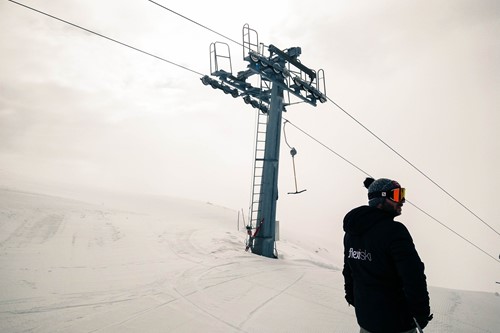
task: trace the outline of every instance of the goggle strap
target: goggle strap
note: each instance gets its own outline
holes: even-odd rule
[[[388,197],[398,202],[402,200],[405,196],[405,189],[401,188],[397,188],[389,191],[381,191],[369,193],[368,196],[369,199],[380,198],[386,198]]]
[[[387,197],[387,192],[385,191],[377,191],[379,192],[374,192],[368,193],[368,198],[371,199],[383,197],[385,197],[383,198]]]

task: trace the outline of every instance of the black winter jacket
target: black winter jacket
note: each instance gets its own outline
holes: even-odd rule
[[[350,211],[344,218],[344,273],[346,300],[355,307],[356,317],[360,326],[373,333],[391,333],[407,331],[415,327],[413,317],[427,317],[430,313],[429,298],[424,271],[424,265],[420,259],[408,230],[404,225],[393,220],[393,217],[386,212],[377,208],[366,206],[361,206]]]

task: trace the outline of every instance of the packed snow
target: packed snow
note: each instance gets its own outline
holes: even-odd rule
[[[314,239],[297,241],[282,234],[278,243],[279,259],[270,259],[245,252],[245,234],[242,218],[237,211],[208,202],[200,202],[168,197],[73,193],[55,195],[45,191],[35,192],[9,186],[0,189],[0,332],[7,332],[256,332],[359,332],[354,311],[344,300],[343,281],[338,255],[316,245]],[[435,317],[424,332],[500,332],[500,298],[498,293],[464,291],[430,287],[431,305]]]

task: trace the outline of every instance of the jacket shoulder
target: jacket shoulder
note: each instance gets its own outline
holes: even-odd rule
[[[403,223],[396,221],[392,222],[394,223],[389,224],[389,225],[392,230],[392,234],[396,237],[407,237],[411,239],[411,236],[408,229],[407,228]]]

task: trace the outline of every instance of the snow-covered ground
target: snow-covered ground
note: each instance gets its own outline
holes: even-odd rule
[[[348,307],[344,299],[341,263],[333,261],[334,255],[310,242],[284,239],[278,242],[280,260],[275,260],[257,256],[244,251],[245,232],[237,228],[238,212],[214,204],[190,201],[176,198],[116,195],[48,195],[10,186],[0,189],[0,332],[291,332],[358,332],[353,307]],[[500,332],[500,298],[498,294],[429,287],[434,318],[425,332]]]

